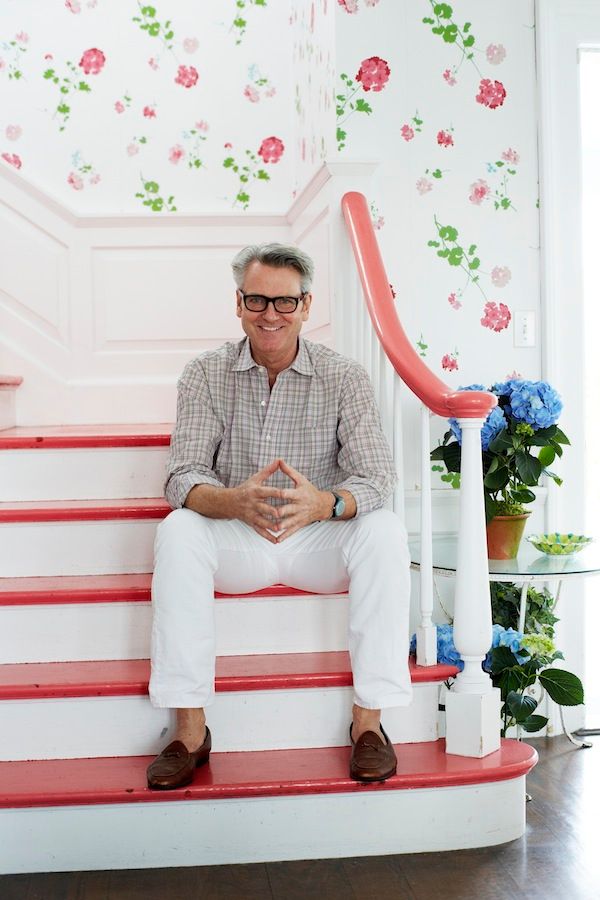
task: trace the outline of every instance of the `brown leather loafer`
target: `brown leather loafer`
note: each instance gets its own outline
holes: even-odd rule
[[[350,739],[352,746],[350,762],[350,777],[355,780],[363,782],[383,781],[396,773],[397,760],[393,746],[382,726],[381,730],[386,739],[386,744],[382,743],[380,738],[374,731],[365,731],[355,743],[352,738],[352,724],[350,730]]]
[[[167,790],[184,786],[192,782],[195,768],[208,762],[211,746],[211,735],[207,726],[205,739],[202,745],[195,751],[190,752],[180,740],[173,741],[154,759],[147,769],[148,788]]]

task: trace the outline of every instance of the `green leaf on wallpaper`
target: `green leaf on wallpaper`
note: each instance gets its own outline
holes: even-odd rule
[[[154,7],[150,6],[145,6],[141,8],[141,14],[150,18],[155,17],[156,13],[156,9]]]
[[[147,29],[150,36],[157,36],[160,32],[160,23],[156,22],[153,22]]]
[[[159,198],[154,199],[151,203],[151,209],[154,211],[161,211],[163,207],[164,203],[163,199],[159,197]]]
[[[144,189],[149,193],[158,193],[159,185],[155,182],[150,181],[144,183]]]
[[[443,31],[443,38],[444,42],[449,43],[455,43],[457,38],[458,30],[457,26],[454,23],[445,27]]]
[[[501,200],[501,204],[500,204],[503,209],[507,209],[511,207],[511,202],[509,198],[506,197]]]
[[[440,245],[441,244],[437,241],[431,240],[427,242],[427,246],[432,247],[439,247]]]
[[[202,165],[202,163],[200,159],[195,159],[192,164],[195,168],[199,169]]]
[[[437,251],[437,256],[441,258],[448,258],[450,254],[450,250],[448,249],[445,249]]]
[[[171,30],[164,35],[165,40],[171,40],[174,36],[174,32]]]
[[[236,197],[237,202],[238,201],[246,204],[249,202],[250,198],[249,194],[239,191]]]
[[[233,25],[236,27],[241,29],[245,29],[247,22],[246,20],[240,17],[238,17],[234,20]]]
[[[67,94],[69,91],[68,87],[64,86],[61,86],[60,91],[60,93],[65,94]]]
[[[475,37],[472,35],[468,35],[463,41],[464,47],[469,47],[473,46],[475,42]]]
[[[61,114],[62,115],[66,115],[71,112],[70,111],[70,106],[67,106],[69,105],[62,103],[64,104],[59,104],[57,107],[57,112]]]
[[[77,85],[77,89],[82,92],[91,92],[91,89],[88,84],[82,81]]]
[[[432,171],[431,174],[433,178],[440,179],[442,178],[442,172],[439,168],[437,169]]]
[[[441,226],[438,231],[439,235],[442,240],[456,241],[458,234],[458,230],[451,226]]]
[[[263,169],[259,169],[256,174],[256,178],[260,180],[266,180],[266,181],[270,180],[270,177],[268,173]]]
[[[233,157],[228,157],[223,161],[223,165],[225,168],[229,168],[233,166],[234,162],[234,161]]]
[[[463,256],[463,251],[461,247],[456,247],[451,250],[448,259],[448,261],[451,266],[460,266],[462,262]]]
[[[336,108],[336,116],[339,117],[343,116],[345,111],[344,107],[338,106]]]
[[[430,24],[434,25],[435,24],[435,20],[431,18],[427,17],[426,17],[422,19],[422,22],[425,24]]]
[[[338,127],[336,131],[336,136],[338,143],[339,141],[343,141],[347,138],[347,133],[342,129]]]
[[[470,30],[471,26],[472,23],[468,22],[466,22],[463,27],[463,32],[466,33]]]
[[[433,10],[435,15],[436,15],[440,18],[450,19],[452,15],[452,8],[449,4],[443,3],[439,3],[435,5]]]
[[[55,73],[53,69],[47,69],[43,74],[43,78],[47,80],[50,79],[54,78]]]
[[[470,246],[467,252],[467,255],[471,256],[475,253],[477,245],[470,245]]]
[[[472,270],[478,269],[480,265],[480,259],[476,257],[474,257],[469,263],[469,269]]]
[[[356,103],[356,111],[363,112],[367,114],[371,114],[372,108],[363,98],[359,98]]]
[[[441,36],[444,32],[444,26],[437,26],[431,29],[434,34],[440,34]]]
[[[495,164],[496,167],[500,168],[504,166],[504,162],[502,161],[496,161]]]

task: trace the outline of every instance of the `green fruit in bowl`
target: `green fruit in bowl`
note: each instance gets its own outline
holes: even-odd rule
[[[579,535],[571,533],[556,533],[527,535],[527,539],[538,551],[547,555],[556,556],[565,556],[572,555],[578,552],[594,540],[593,538],[583,535]]]

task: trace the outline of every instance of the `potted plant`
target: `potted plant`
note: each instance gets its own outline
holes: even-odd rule
[[[536,499],[531,488],[539,485],[541,477],[546,475],[559,485],[563,482],[549,467],[563,452],[563,445],[569,444],[569,440],[556,424],[562,409],[562,402],[557,392],[546,382],[513,378],[504,382],[496,383],[490,388],[477,384],[458,389],[483,391],[488,390],[498,397],[498,405],[489,413],[481,432],[485,509],[488,526],[488,556],[493,559],[506,559],[516,557],[526,519],[530,513],[525,507]],[[461,430],[456,419],[451,418],[442,443],[431,452],[430,459],[435,462],[441,461],[447,471],[441,478],[458,488],[460,484],[461,451]],[[443,472],[443,466],[433,465],[434,470]]]

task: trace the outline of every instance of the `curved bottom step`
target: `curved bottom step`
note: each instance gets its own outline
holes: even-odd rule
[[[398,746],[398,774],[383,784],[360,785],[347,778],[348,748],[213,754],[209,765],[197,770],[193,785],[173,792],[152,792],[145,787],[145,770],[150,757],[9,763],[0,764],[0,840],[3,850],[2,873],[203,865],[435,851],[495,845],[518,838],[525,830],[525,777],[538,759],[535,749],[513,740],[503,741],[500,750],[481,760],[447,755],[443,740],[426,744]]]

